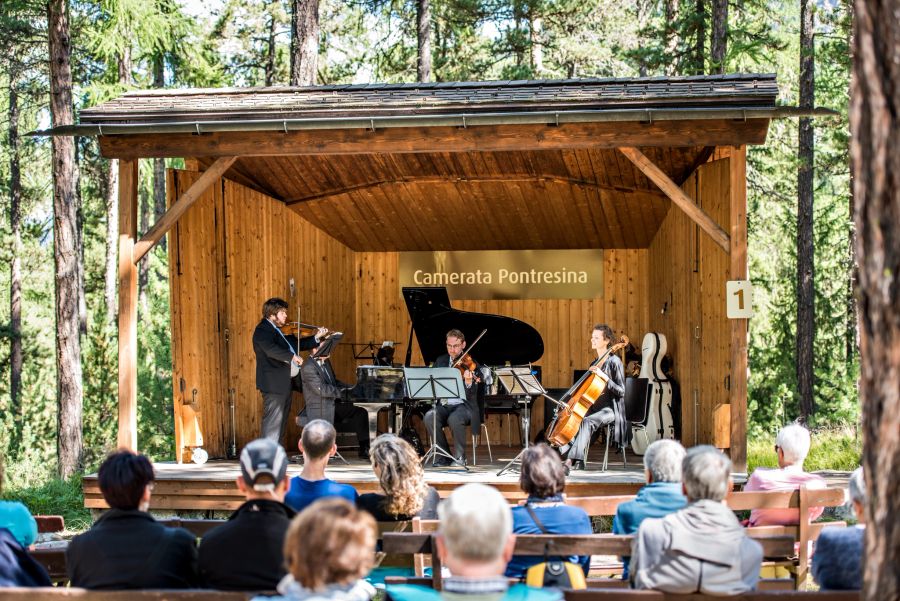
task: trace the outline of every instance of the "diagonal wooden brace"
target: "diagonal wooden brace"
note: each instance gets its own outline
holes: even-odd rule
[[[225,173],[236,160],[237,156],[219,157],[200,177],[188,190],[184,192],[181,196],[153,226],[134,246],[132,257],[135,264],[139,262],[159,241],[178,220],[207,189]]]
[[[712,238],[727,253],[731,253],[730,236],[674,182],[660,169],[635,147],[619,147],[619,150],[639,168],[641,172],[657,185],[683,212]]]

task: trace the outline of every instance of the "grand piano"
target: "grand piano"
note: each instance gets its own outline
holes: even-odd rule
[[[445,339],[448,330],[455,328],[464,332],[468,349],[483,330],[487,331],[471,352],[472,357],[482,366],[494,367],[511,366],[528,366],[542,357],[544,349],[541,334],[531,325],[511,317],[453,309],[446,289],[442,287],[405,287],[402,291],[412,324],[404,365],[410,366],[412,358],[412,340],[415,335],[425,364],[429,365],[446,352]],[[378,410],[387,407],[405,407],[412,403],[406,398],[402,367],[362,365],[357,368],[357,381],[346,397],[369,412],[370,435],[375,438]],[[530,409],[534,396],[522,393],[511,394],[496,380],[485,386],[481,397],[485,411],[501,410],[522,412],[523,441],[527,435]]]

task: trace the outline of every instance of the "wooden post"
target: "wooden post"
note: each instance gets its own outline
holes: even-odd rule
[[[619,150],[634,163],[645,176],[652,181],[693,221],[702,229],[720,246],[728,253],[730,249],[729,235],[673,181],[658,167],[636,148],[632,147],[620,147]]]
[[[748,319],[732,319],[730,324],[731,334],[731,366],[730,393],[731,415],[731,441],[730,454],[734,470],[740,472],[746,471],[747,415]],[[730,163],[730,280],[747,280],[747,224],[746,161],[746,146],[732,148]]]
[[[137,159],[119,161],[119,251],[118,263],[119,299],[118,332],[119,376],[118,388],[119,392],[118,447],[137,450],[137,308],[137,268],[133,258],[133,250],[137,234],[139,169]]]

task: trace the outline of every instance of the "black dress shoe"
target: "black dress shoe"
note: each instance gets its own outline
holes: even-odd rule
[[[370,458],[369,452],[369,448],[370,447],[366,446],[364,447],[360,447],[358,451],[358,458],[365,460],[369,460]]]
[[[571,469],[574,471],[581,471],[585,470],[585,464],[583,460],[573,460]]]
[[[434,459],[433,464],[436,467],[450,467],[454,463],[448,458],[441,456]],[[427,462],[426,467],[427,465],[432,462]]]

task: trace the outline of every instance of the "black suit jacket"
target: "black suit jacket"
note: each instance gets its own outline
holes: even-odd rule
[[[255,328],[252,339],[254,351],[256,355],[256,386],[261,392],[288,395],[291,390],[290,365],[293,356],[289,344],[269,320],[263,319]],[[298,345],[295,337],[291,340],[290,344],[295,346],[297,352],[314,348],[317,344],[314,336],[301,338]]]
[[[303,392],[305,403],[301,416],[306,422],[316,419],[324,419],[334,425],[334,403],[342,398],[341,389],[348,386],[337,379],[329,360],[325,360],[321,366],[316,359],[309,357],[303,364],[300,371],[303,383]]]
[[[472,421],[471,426],[473,434],[480,433],[483,412],[479,398],[478,390],[479,386],[474,381],[471,386],[466,388],[465,402],[470,411]],[[433,363],[432,367],[449,367],[453,364],[448,353],[438,357]],[[463,382],[465,386],[465,380]]]
[[[182,529],[168,528],[159,523],[148,513],[136,510],[110,509],[86,532],[73,538],[67,549],[67,570],[72,586],[93,589],[178,589],[189,588],[197,584],[197,553],[194,536]]]
[[[230,517],[227,523],[217,527],[204,536],[199,547],[199,566],[201,579],[204,586],[222,590],[245,590],[254,591],[273,590],[286,573],[283,556],[284,538],[295,512],[283,503],[272,500],[252,500],[244,503]]]

